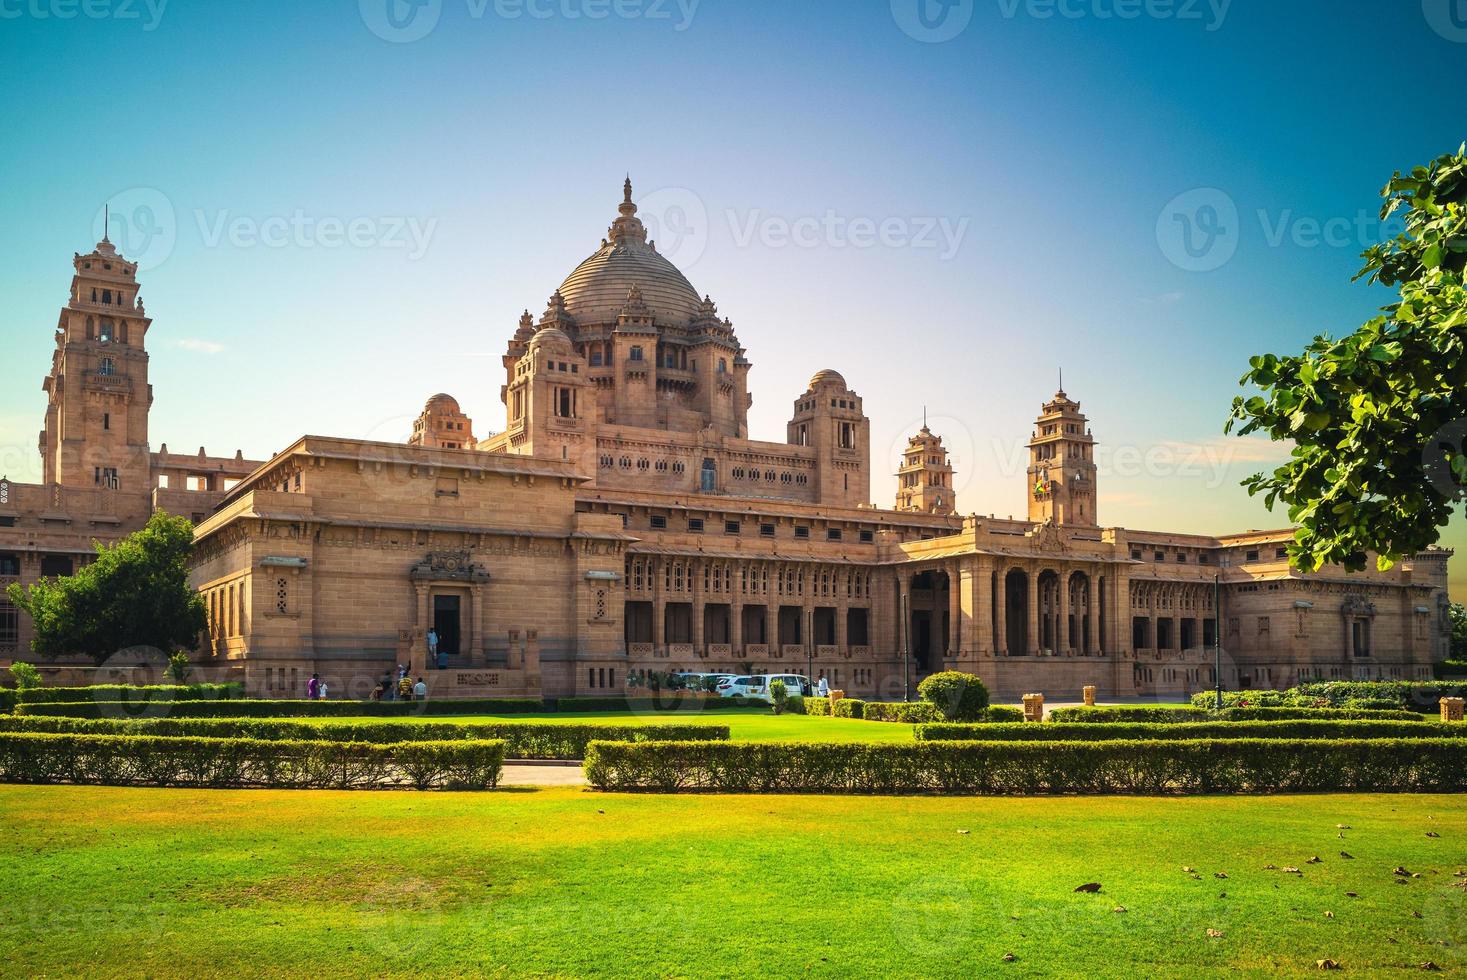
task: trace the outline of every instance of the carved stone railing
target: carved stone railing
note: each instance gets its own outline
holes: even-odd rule
[[[707,656],[714,658],[719,658],[726,659],[732,656],[732,646],[729,644],[718,644],[716,643],[707,645]]]
[[[835,645],[817,645],[815,648],[815,658],[823,658],[832,659],[838,656],[840,652],[840,648]]]
[[[654,653],[654,648],[652,643],[628,643],[627,650],[629,657],[651,657]]]
[[[766,644],[746,644],[741,655],[741,659],[756,658],[768,658],[770,647]]]
[[[872,651],[870,645],[857,645],[848,647],[846,655],[848,659],[851,656],[864,658],[870,657]]]
[[[786,658],[802,658],[805,656],[806,646],[797,644],[785,644],[779,648],[778,657],[783,659]]]
[[[666,656],[671,658],[690,659],[694,657],[694,646],[690,643],[672,643],[667,645],[667,651]]]

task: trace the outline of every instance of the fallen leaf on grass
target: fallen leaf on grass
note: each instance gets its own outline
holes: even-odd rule
[[[1222,938],[1224,934],[1221,930],[1210,928],[1205,931],[1208,938]]]
[[[1302,871],[1296,867],[1287,866],[1282,869],[1284,873],[1291,874],[1302,874]]]
[[[964,829],[960,829],[956,831],[960,835],[966,835],[970,834],[970,830]]]
[[[1337,970],[1341,969],[1340,964],[1332,959],[1327,958],[1316,961],[1317,968],[1321,970]]]
[[[1185,873],[1194,873],[1196,869],[1190,866],[1184,866],[1181,870]]]
[[[1073,890],[1077,893],[1096,893],[1100,892],[1102,887],[1100,883],[1091,882],[1081,885]]]
[[[1352,829],[1349,825],[1343,824],[1337,824],[1337,829],[1344,830]]]
[[[1354,860],[1353,856],[1347,852],[1341,850],[1340,857],[1347,860]]]
[[[1214,875],[1215,878],[1220,879],[1228,879],[1228,874],[1224,872],[1216,872]]]
[[[1016,960],[1016,956],[1011,952],[1006,952],[1001,959],[1005,962],[1013,962]]]
[[[1435,832],[1427,832],[1426,837],[1435,839],[1440,838],[1440,834]]]
[[[1123,906],[1117,906],[1113,908],[1113,912],[1119,914],[1126,913],[1128,910]]]
[[[1392,873],[1397,876],[1409,877],[1411,874],[1408,870],[1401,866],[1397,866]]]
[[[1439,971],[1440,967],[1432,961],[1426,961],[1421,963],[1419,968],[1426,971]]]
[[[1333,919],[1335,914],[1331,911],[1325,911],[1323,914],[1325,918]]]
[[[1322,863],[1322,859],[1317,856],[1313,856],[1305,861],[1306,864],[1315,864]]]

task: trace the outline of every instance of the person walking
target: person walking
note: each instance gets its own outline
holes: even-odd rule
[[[318,699],[325,701],[328,697],[328,685],[326,681],[322,680],[319,684],[318,691]]]
[[[427,686],[423,678],[419,677],[416,684],[413,689],[414,700],[419,701],[426,701],[428,691]]]
[[[399,699],[404,701],[408,701],[412,700],[413,692],[413,686],[411,680],[405,675],[399,678],[397,686]]]
[[[438,658],[439,638],[435,628],[430,628],[427,633],[427,644],[430,664],[441,669]]]
[[[819,680],[817,688],[817,693],[820,698],[828,697],[830,689],[826,677],[822,675]]]
[[[318,699],[320,695],[320,680],[318,674],[313,673],[307,684],[306,698],[313,701]]]

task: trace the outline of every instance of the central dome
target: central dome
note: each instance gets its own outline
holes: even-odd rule
[[[680,271],[647,241],[645,228],[636,216],[637,207],[631,200],[630,179],[624,186],[624,200],[619,208],[620,216],[612,225],[608,238],[596,252],[579,264],[563,282],[559,290],[568,313],[582,324],[614,322],[626,304],[629,291],[634,285],[640,289],[644,301],[661,324],[687,324],[697,315],[702,301],[698,293]]]

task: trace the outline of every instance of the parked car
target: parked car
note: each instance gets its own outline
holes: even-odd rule
[[[784,681],[788,696],[809,697],[813,692],[813,687],[809,679],[803,675],[793,674],[773,674],[764,676],[765,681],[763,699],[767,701],[772,700],[768,692],[770,684],[776,679]]]
[[[717,687],[717,692],[722,698],[745,697],[751,697],[751,691],[755,689],[758,678],[751,676],[745,675],[729,677],[721,681]]]

